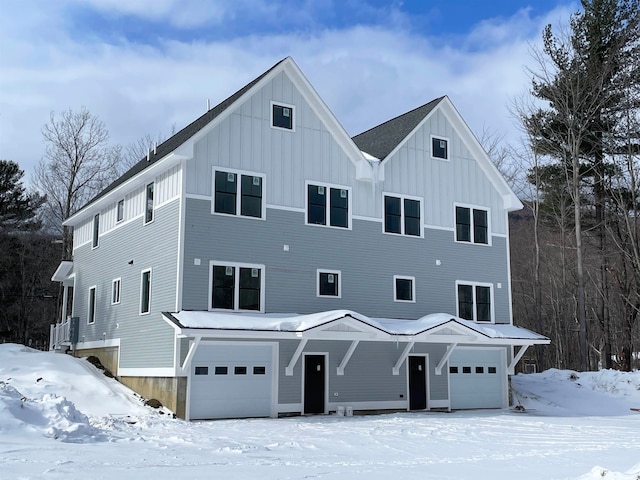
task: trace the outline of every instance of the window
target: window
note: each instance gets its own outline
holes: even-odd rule
[[[87,324],[94,324],[96,316],[96,286],[89,288],[88,297],[88,307]]]
[[[233,215],[240,215],[245,217],[264,218],[263,207],[263,186],[264,180],[262,175],[242,174],[225,171],[215,171],[214,178],[214,199],[213,212],[222,214]]]
[[[341,272],[333,270],[317,270],[317,296],[322,297],[332,297],[341,298],[341,293],[340,278]]]
[[[263,265],[225,264],[211,262],[211,300],[210,309],[241,310],[264,311],[264,301],[262,293],[264,286]]]
[[[480,366],[476,366],[475,369],[475,373],[478,374],[483,374],[484,372],[484,367]]]
[[[480,322],[492,322],[491,295],[491,287],[486,285],[458,284],[457,288],[458,304],[458,316],[464,319]]]
[[[214,372],[215,375],[227,375],[228,373],[228,367],[226,366],[216,366]]]
[[[389,233],[416,236],[422,236],[421,219],[421,200],[399,196],[384,195],[384,232]]]
[[[234,369],[234,374],[237,375],[246,375],[247,373],[247,367],[245,366],[235,366]]]
[[[322,185],[307,184],[307,224],[320,225],[326,225],[334,227],[346,228],[350,228],[349,213],[349,189]]]
[[[461,242],[467,242],[481,244],[489,244],[488,221],[488,210],[460,206],[456,206],[456,241]]]
[[[278,104],[272,102],[272,110],[271,114],[272,118],[272,126],[278,128],[289,130],[294,130],[294,107],[290,105]]]
[[[457,374],[458,372],[458,367],[456,366],[451,366],[449,370],[450,373],[453,374]]]
[[[469,366],[463,366],[462,369],[462,373],[465,374],[470,374],[471,372],[471,367]]]
[[[153,218],[154,208],[154,184],[153,182],[146,185],[146,194],[145,217],[145,224],[152,222]]]
[[[195,369],[195,375],[208,375],[208,367],[206,366],[196,366]]]
[[[415,303],[415,277],[394,276],[394,300],[398,302],[411,302]]]
[[[118,304],[120,303],[121,291],[121,280],[122,279],[118,278],[112,281],[112,296],[111,301],[112,305]]]
[[[432,148],[431,157],[439,159],[448,160],[448,141],[447,139],[431,136],[432,144]]]
[[[117,222],[119,222],[123,220],[124,218],[124,199],[123,199],[119,201],[117,205]]]
[[[140,314],[147,314],[150,312],[151,292],[151,270],[146,270],[141,273]]]
[[[253,374],[256,375],[265,375],[266,373],[266,367],[264,366],[254,366],[253,369]]]
[[[497,368],[493,366],[489,366],[491,367],[488,367],[488,373],[491,374],[496,374],[497,372]]]
[[[93,224],[93,233],[92,244],[92,248],[94,248],[98,247],[99,241],[99,214],[94,215]]]

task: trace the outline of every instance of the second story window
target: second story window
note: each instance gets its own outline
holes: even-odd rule
[[[150,313],[151,293],[151,270],[144,270],[141,274],[140,304],[140,313],[141,315]]]
[[[153,220],[154,208],[154,184],[153,182],[146,185],[146,191],[145,214],[145,224],[149,223]]]
[[[400,196],[384,195],[384,232],[413,236],[422,236],[421,215],[421,204],[420,200],[411,198],[405,198]]]
[[[237,215],[256,218],[264,218],[263,199],[264,193],[263,189],[264,179],[262,175],[255,175],[224,171],[216,171],[214,175],[214,201],[213,212],[228,215]]]
[[[211,283],[212,287],[210,309],[263,311],[264,300],[262,296],[264,285],[263,265],[226,264],[211,262]]]
[[[465,242],[481,244],[489,244],[488,218],[488,210],[460,206],[456,206],[456,241],[461,242]]]
[[[320,225],[326,225],[334,227],[346,228],[350,228],[349,207],[349,190],[344,188],[326,186],[320,185],[308,184],[307,189],[307,224]]]
[[[458,316],[464,319],[480,322],[491,322],[493,319],[491,304],[491,286],[487,284],[488,285],[468,283],[470,284],[459,283],[457,286]]]
[[[118,202],[117,207],[117,214],[116,221],[119,222],[123,220],[124,218],[124,199],[122,199]]]
[[[97,248],[99,243],[99,219],[100,215],[96,214],[94,217],[93,222],[93,229],[92,244],[92,248]]]

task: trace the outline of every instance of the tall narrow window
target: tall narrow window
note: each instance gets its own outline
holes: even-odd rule
[[[402,196],[384,195],[384,232],[412,236],[422,236],[421,208],[421,201],[417,199],[407,198]]]
[[[322,185],[309,184],[307,187],[307,224],[324,225],[343,228],[349,228],[350,224],[349,217],[349,189]]]
[[[211,263],[211,269],[212,278],[211,282],[212,288],[210,309],[240,310],[257,311],[263,310],[263,303],[262,292],[264,287],[263,266],[259,265],[234,264],[228,265]]]
[[[151,294],[151,270],[144,270],[141,275],[140,305],[140,314],[146,314],[150,312]]]
[[[122,279],[118,278],[112,281],[112,297],[111,302],[113,305],[118,304],[120,303],[121,291],[121,280]]]
[[[470,207],[456,206],[455,212],[456,214],[456,241],[461,242],[466,242],[480,244],[489,244],[489,232],[488,211],[484,209],[472,208]]]
[[[98,247],[99,241],[99,214],[94,215],[93,224],[93,231],[92,244],[92,248],[94,248]]]
[[[262,198],[263,194],[262,189],[262,180],[260,176],[241,175],[241,215],[255,217],[259,218],[262,217]]]
[[[212,307],[215,309],[234,309],[235,287],[235,268],[232,266],[225,266],[213,265],[213,280],[212,303]]]
[[[88,294],[88,303],[87,324],[91,324],[95,323],[96,311],[96,287],[90,287]]]
[[[146,194],[145,217],[145,223],[149,223],[153,220],[154,208],[154,184],[153,182],[146,185]]]
[[[308,197],[307,220],[308,224],[313,224],[326,225],[326,189],[324,186],[308,185]]]
[[[119,222],[123,220],[124,216],[124,199],[123,199],[119,201],[117,205],[117,222]]]
[[[237,176],[235,173],[220,171],[215,171],[215,196],[214,203],[215,203],[214,212],[221,213],[236,215]]]

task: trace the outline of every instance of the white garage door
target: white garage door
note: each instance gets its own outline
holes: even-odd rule
[[[273,394],[273,347],[269,345],[240,345],[224,344],[222,345],[200,345],[191,364],[190,387],[190,419],[261,417],[270,416]]]
[[[472,349],[456,348],[449,359],[450,398],[452,409],[501,408],[507,405],[507,396],[505,367],[503,357],[503,351],[498,349]]]

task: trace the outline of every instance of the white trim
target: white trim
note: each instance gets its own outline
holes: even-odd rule
[[[148,225],[154,222],[155,218],[155,214],[156,204],[155,198],[157,195],[155,182],[155,178],[152,182],[148,182],[144,185],[143,206],[143,225]],[[153,185],[152,190],[152,196],[151,203],[152,201],[151,216],[151,220],[147,221],[148,203],[149,203],[148,192],[149,185]]]
[[[382,233],[387,235],[400,236],[411,238],[424,238],[424,198],[416,196],[382,191],[382,198],[381,212],[382,218]],[[419,203],[420,209],[420,218],[419,223],[420,235],[410,235],[405,233],[405,223],[404,200],[406,199],[420,202]],[[400,223],[401,233],[389,232],[386,231],[386,218],[385,201],[386,197],[396,198],[400,200]]]
[[[264,313],[265,309],[265,286],[266,268],[264,264],[256,264],[224,261],[220,260],[211,260],[209,263],[209,289],[208,311],[233,312],[243,312]],[[213,266],[222,266],[234,268],[234,308],[230,309],[214,308],[212,304],[213,284]],[[240,281],[239,268],[256,268],[261,271],[260,278],[260,301],[259,310],[253,310],[239,309],[239,283]]]
[[[372,222],[381,223],[383,222],[383,218],[373,217],[358,215],[352,215],[352,219],[357,220],[364,221],[368,221]]]
[[[75,347],[76,352],[87,349],[91,349],[113,347],[120,347],[120,343],[121,339],[119,338],[115,338],[113,339],[107,339],[95,341],[90,341],[86,342],[80,341],[76,344],[76,349]]]
[[[329,183],[306,180],[304,193],[305,199],[305,225],[317,227],[333,228],[343,230],[352,230],[352,212],[353,208],[352,201],[353,194],[352,187],[348,186],[333,184]],[[308,223],[309,213],[309,186],[324,187],[325,189],[325,224]],[[348,223],[347,227],[343,227],[331,225],[331,206],[330,193],[331,189],[338,190],[347,190],[347,223]]]
[[[405,347],[405,348],[395,364],[392,368],[392,375],[399,375],[400,368],[406,359],[414,345],[416,340],[410,340]]]
[[[360,341],[361,340],[353,340],[347,351],[344,356],[336,371],[336,375],[340,376],[344,375],[344,370],[356,349]]]
[[[341,271],[337,270],[325,269],[316,269],[316,298],[341,298],[342,284],[342,275]],[[337,275],[338,285],[337,291],[337,295],[320,295],[320,277],[321,273],[332,274]]]
[[[176,372],[174,368],[170,367],[166,367],[162,368],[118,368],[118,376],[127,377],[177,377]]]
[[[405,303],[416,303],[416,281],[414,276],[393,275],[393,298],[394,302]],[[402,300],[397,298],[397,280],[411,280],[411,300]]]
[[[529,345],[521,345],[519,350],[517,354],[513,355],[514,346],[511,347],[512,353],[512,360],[507,366],[507,375],[515,375],[515,368],[516,364],[520,361],[524,354],[528,350]]]
[[[117,277],[119,278],[115,278],[112,280],[111,293],[111,305],[117,305],[121,303],[122,284],[122,280],[121,277]],[[114,301],[114,293],[116,293],[114,289],[117,281],[118,287],[117,292],[117,301]]]
[[[224,216],[250,219],[257,220],[266,220],[266,174],[262,173],[248,171],[215,166],[212,166],[212,172],[211,195],[208,199],[211,203],[211,214]],[[235,200],[236,214],[231,214],[215,211],[215,196],[216,198],[215,180],[216,172],[220,172],[228,174],[234,174],[236,177],[236,196]],[[259,177],[261,180],[262,197],[261,195],[261,217],[255,217],[241,214],[242,200],[242,176]]]
[[[285,376],[293,376],[294,369],[296,364],[302,353],[305,347],[308,342],[308,339],[302,339],[299,343],[286,368],[285,369]]]
[[[509,324],[513,326],[513,307],[512,288],[511,265],[510,246],[508,213],[505,209],[504,213],[505,217],[506,235],[506,257],[507,277],[508,299],[508,306]]]
[[[305,401],[305,397],[304,393],[305,389],[306,373],[306,356],[324,356],[324,409],[323,414],[328,414],[329,394],[328,396],[329,386],[329,371],[328,364],[329,352],[303,352],[302,356],[303,358],[302,362],[301,381],[301,401],[302,407],[301,414],[305,415],[304,409]]]
[[[97,309],[97,285],[93,285],[88,288],[87,305],[87,320],[86,325],[93,325],[96,323]],[[91,293],[92,289],[94,293],[93,296],[93,308],[91,302]],[[93,316],[93,320],[91,317]]]
[[[303,208],[286,206],[272,204],[268,204],[265,206],[269,209],[270,209],[295,212],[300,213],[305,213],[307,209]]]
[[[179,197],[178,239],[176,278],[176,298],[175,311],[177,312],[182,310],[183,297],[184,271],[185,254],[183,246],[184,247],[186,210],[186,201],[184,192],[186,191],[186,176],[185,172],[186,168],[186,161],[183,161],[179,170],[181,178],[181,193]],[[176,349],[176,360],[177,358],[177,347]]]
[[[295,105],[288,104],[283,102],[271,100],[270,105],[270,127],[274,129],[283,131],[292,132],[296,132],[296,109]],[[274,125],[273,112],[273,105],[291,109],[291,122],[292,128],[279,127]]]
[[[435,368],[435,375],[441,375],[444,364],[448,362],[448,360],[458,344],[457,343],[453,343],[449,345],[448,345],[445,353],[438,364]]]
[[[454,233],[454,242],[458,244],[485,246],[492,246],[492,236],[493,236],[491,224],[491,209],[488,207],[458,202],[454,202],[453,205]],[[461,241],[457,239],[457,207],[465,208],[469,210],[470,220],[470,241]],[[475,227],[473,211],[476,210],[481,210],[486,212],[487,216],[487,243],[479,243],[475,242]]]
[[[92,232],[91,241],[91,246],[92,250],[98,249],[100,242],[100,211],[99,213],[94,214],[91,226]]]
[[[115,209],[116,213],[115,218],[116,216],[116,225],[117,225],[123,222],[125,217],[124,213],[125,203],[125,198],[122,198],[116,202],[116,207]],[[122,204],[122,218],[118,218],[119,213],[120,204]]]
[[[450,401],[449,399],[441,400],[433,400],[429,399],[429,409],[441,408],[445,408],[450,410]]]
[[[483,324],[495,324],[495,312],[494,289],[493,283],[460,280],[456,280],[455,283],[456,315],[461,319],[459,308],[458,285],[472,286],[473,312],[473,319],[470,320],[482,325]],[[476,300],[476,286],[489,287],[490,297],[490,315],[491,319],[489,322],[481,321],[483,322],[477,321],[476,316],[477,301]]]
[[[184,196],[187,199],[192,199],[201,200],[209,202],[213,201],[212,200],[212,195],[197,194],[191,193],[185,193]]]
[[[328,411],[335,411],[339,407],[351,407],[354,412],[358,410],[360,411],[369,410],[406,410],[408,406],[408,400],[398,400],[394,401],[375,401],[347,402],[333,401],[328,403]]]
[[[451,155],[450,147],[451,143],[450,138],[444,136],[432,134],[430,136],[430,142],[429,146],[430,158],[437,161],[446,161],[446,162],[450,161]],[[434,139],[447,141],[446,152],[446,158],[443,158],[434,156],[433,147],[433,141]]]
[[[151,312],[152,290],[152,281],[153,277],[152,268],[147,268],[140,271],[140,279],[139,304],[138,315],[149,315]],[[143,299],[143,284],[144,274],[149,272],[149,290],[148,294],[149,298],[148,302],[149,304],[149,309],[146,313],[142,311]]]

